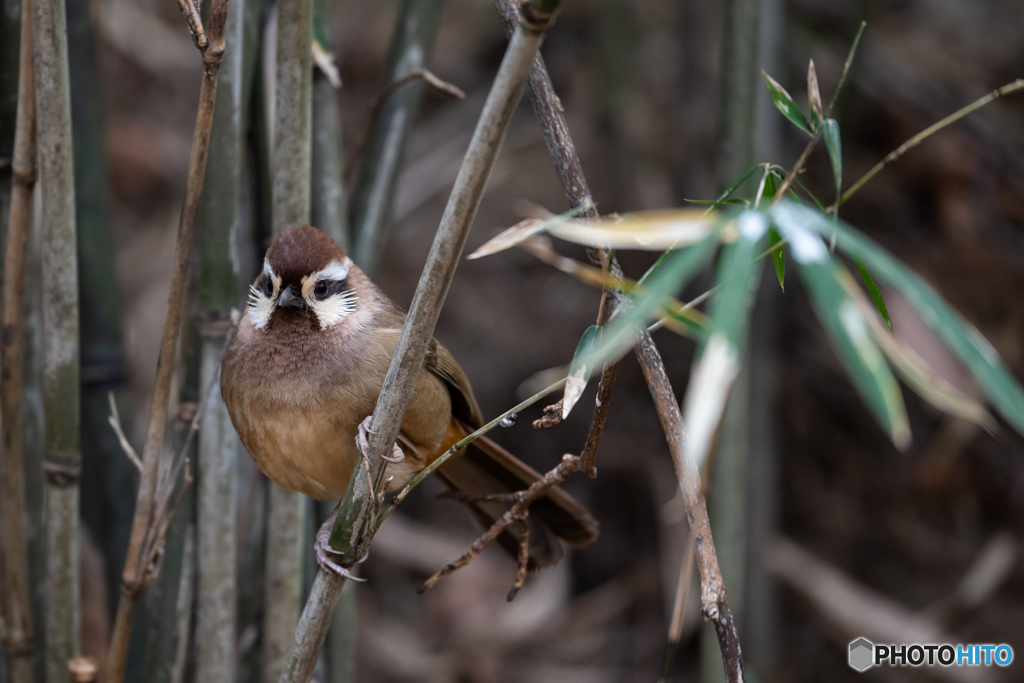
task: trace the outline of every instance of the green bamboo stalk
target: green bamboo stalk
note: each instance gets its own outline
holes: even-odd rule
[[[11,683],[30,683],[33,679],[33,620],[30,592],[28,549],[25,536],[25,498],[24,449],[21,416],[23,384],[25,278],[27,249],[31,218],[31,200],[36,178],[36,142],[32,55],[33,51],[29,1],[24,0],[21,7],[22,20],[19,41],[16,128],[12,153],[12,182],[3,276],[3,326],[7,332],[0,343],[0,364],[5,370],[0,376],[0,402],[2,406],[3,453],[0,457],[0,549],[2,556],[2,594],[5,625],[3,643],[6,660],[3,673]]]
[[[312,0],[279,0],[278,9],[274,128],[272,231],[275,238],[293,225],[308,223],[310,218],[311,127],[312,123]],[[306,502],[303,496],[271,483],[267,541],[264,609],[262,679],[265,683],[277,681],[284,667],[284,661],[298,620],[302,593],[302,571]]]
[[[45,343],[43,349],[43,397],[46,420],[44,471],[46,475],[47,562],[48,592],[46,622],[47,654],[46,675],[49,682],[71,681],[67,662],[79,654],[78,512],[81,459],[79,444],[79,337],[74,174],[65,7],[63,0],[41,0],[32,3],[38,133],[39,175],[42,199],[42,245],[43,291],[42,326]]]
[[[722,578],[728,588],[729,603],[735,619],[741,623],[745,575],[747,472],[749,453],[749,363],[744,363],[730,395],[723,420],[708,511]],[[719,124],[718,185],[723,190],[754,163],[755,139],[755,118],[757,109],[761,0],[729,0],[724,4],[723,49],[721,84],[722,97]],[[701,679],[706,683],[715,683],[725,680],[730,668],[722,665],[722,653],[717,631],[708,624],[701,632]]]
[[[382,482],[386,463],[380,456],[389,452],[396,438],[451,281],[511,117],[521,97],[545,32],[560,5],[557,1],[543,6],[528,5],[523,12],[531,19],[516,29],[481,114],[429,254],[371,421],[370,476],[375,488]],[[306,683],[310,678],[345,578],[319,570],[279,683]],[[362,556],[372,536],[376,513],[374,503],[376,492],[369,487],[366,462],[361,460],[349,482],[330,541],[333,548],[340,551],[342,564],[350,567]]]
[[[311,187],[311,223],[328,234],[347,252],[351,251],[347,206],[343,175],[341,115],[336,87],[319,68],[314,71],[312,103],[313,111],[312,134],[313,138]],[[326,659],[326,683],[352,683],[355,679],[356,635],[357,631],[355,590],[351,587],[342,592],[338,606],[333,615],[327,638],[327,645],[322,659]],[[313,27],[314,39],[324,51],[329,51],[332,44],[327,0],[314,0],[313,15]],[[325,510],[318,518],[323,519],[332,510]],[[317,507],[326,508],[330,504]]]
[[[237,580],[236,573],[236,457],[240,446],[219,390],[219,369],[231,328],[231,311],[238,303],[238,257],[233,246],[242,230],[245,172],[245,148],[247,97],[251,94],[255,44],[252,34],[259,28],[254,16],[259,4],[251,0],[238,0],[229,15],[225,29],[225,56],[222,63],[210,145],[209,174],[198,215],[201,238],[201,272],[198,334],[200,346],[198,386],[201,392],[213,385],[200,425],[197,459],[196,505],[197,559],[195,657],[195,682],[206,683],[235,680]]]
[[[132,515],[131,500],[123,493],[133,488],[136,474],[108,423],[109,410],[108,393],[112,391],[123,408],[126,382],[120,300],[114,260],[115,252],[111,235],[111,199],[107,161],[105,153],[101,88],[89,0],[67,0],[68,40],[74,150],[79,269],[79,292],[81,311],[81,434],[83,469],[81,483],[82,517],[102,547],[111,609],[116,606],[119,572],[127,547]],[[129,416],[131,411],[121,410],[121,416]]]
[[[408,144],[422,101],[426,87],[422,79],[417,79],[391,93],[380,110],[368,143],[365,149],[351,197],[352,224],[354,248],[353,260],[372,277],[379,265],[390,228],[398,177],[405,160]],[[444,0],[402,0],[380,85],[382,89],[414,70],[429,67],[439,26]]]
[[[347,252],[351,251],[346,197],[343,179],[341,118],[337,87],[320,68],[314,70],[312,100],[312,129],[311,224],[326,232]],[[327,0],[313,0],[313,37],[322,50],[328,53],[332,44]]]

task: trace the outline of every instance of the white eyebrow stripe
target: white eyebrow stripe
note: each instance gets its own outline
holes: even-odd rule
[[[342,262],[335,260],[319,271],[312,274],[311,278],[314,282],[321,279],[341,281],[346,279],[352,264],[351,260],[346,256]]]
[[[269,277],[274,278],[275,274],[267,259],[265,257],[263,267],[263,273]]]

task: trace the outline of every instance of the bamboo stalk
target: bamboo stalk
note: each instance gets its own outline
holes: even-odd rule
[[[324,231],[347,252],[351,252],[351,240],[348,221],[348,210],[343,175],[341,117],[337,88],[321,69],[316,69],[313,76],[312,113],[312,134],[313,138],[311,188],[311,224]],[[353,683],[355,679],[355,663],[357,639],[357,609],[354,586],[349,586],[342,591],[328,631],[326,653],[326,683]],[[332,45],[327,0],[314,0],[313,15],[313,37],[325,51]],[[323,518],[332,511],[327,509],[319,518]],[[318,508],[328,508],[331,504],[321,504]]]
[[[413,127],[424,96],[425,85],[420,78],[391,92],[376,119],[351,195],[352,224],[354,248],[353,260],[372,277],[378,267],[390,228],[398,177],[404,162]],[[439,26],[444,0],[402,0],[380,84],[382,90],[412,72],[429,67]]]
[[[121,560],[126,552],[132,521],[132,503],[123,493],[133,488],[136,474],[132,463],[123,456],[117,437],[108,424],[108,393],[113,391],[120,404],[125,400],[126,377],[120,301],[111,228],[111,200],[108,166],[105,151],[101,87],[89,0],[67,0],[70,82],[75,176],[81,334],[81,434],[83,469],[81,481],[82,518],[99,544],[105,560],[106,580],[111,609],[116,608]]]
[[[213,387],[201,420],[197,453],[196,529],[195,682],[204,683],[235,680],[237,580],[236,545],[236,457],[240,446],[219,390],[219,371],[226,343],[232,332],[232,309],[238,302],[238,267],[232,245],[241,229],[245,175],[246,95],[251,91],[252,63],[255,45],[248,36],[256,27],[250,16],[258,4],[250,0],[239,0],[229,14],[225,28],[225,53],[221,68],[210,145],[209,175],[198,214],[201,246],[201,265],[198,330],[200,391]]]
[[[312,123],[312,0],[281,0],[278,4],[274,129],[272,230],[275,238],[291,226],[310,222],[311,127]],[[262,681],[272,683],[279,678],[298,621],[302,592],[302,566],[306,507],[306,499],[271,482],[267,544],[264,607]]]
[[[112,683],[120,683],[123,677],[135,603],[152,575],[151,557],[155,557],[153,543],[163,543],[160,534],[154,535],[154,524],[158,522],[157,487],[161,462],[177,343],[181,328],[194,230],[207,159],[217,86],[217,76],[224,49],[224,31],[227,14],[227,0],[214,0],[211,8],[209,38],[192,24],[190,29],[202,54],[204,66],[185,197],[180,217],[167,315],[162,337],[148,431],[142,459],[143,464],[129,548],[122,577],[122,588],[111,643],[108,680]]]
[[[21,418],[23,379],[25,279],[28,238],[31,220],[31,198],[36,179],[35,116],[32,55],[33,49],[29,0],[23,0],[21,11],[20,53],[16,123],[12,169],[12,190],[4,266],[3,311],[3,329],[9,330],[0,343],[0,413],[2,417],[3,454],[0,458],[0,523],[0,552],[3,558],[3,608],[5,623],[4,644],[10,683],[28,683],[32,682],[33,630],[30,598],[28,553],[23,522],[25,515],[24,445]]]
[[[45,511],[47,521],[46,544],[48,592],[46,605],[47,681],[69,681],[68,662],[79,653],[78,517],[81,461],[79,442],[79,339],[74,176],[65,9],[63,0],[41,0],[32,4],[39,165],[42,205],[42,266],[45,276],[42,289],[43,371],[43,401],[45,414],[44,471],[46,478]]]
[[[338,86],[319,68],[314,71],[312,91],[312,129],[311,224],[324,231],[347,252],[351,251],[346,196],[343,179],[341,114],[338,98]],[[326,51],[331,44],[331,38],[327,0],[313,0],[313,38]]]
[[[371,476],[376,488],[382,480],[385,462],[380,456],[389,452],[395,440],[436,324],[437,319],[510,119],[521,97],[531,67],[547,27],[560,6],[560,2],[548,2],[542,7],[528,6],[532,22],[516,29],[483,109],[429,254],[372,418],[369,460],[372,464]],[[308,682],[344,579],[320,570],[317,575],[279,683]],[[341,552],[342,562],[350,567],[364,553],[374,523],[376,492],[369,487],[365,463],[361,462],[350,480],[331,539],[331,545]]]

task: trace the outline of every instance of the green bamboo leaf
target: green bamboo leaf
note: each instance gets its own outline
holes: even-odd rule
[[[814,135],[809,123],[793,99],[784,88],[764,71],[762,69],[762,73],[766,82],[772,100],[783,115],[795,125],[809,135]]]
[[[785,261],[784,246],[780,246],[779,248],[772,252],[772,258],[777,279],[784,292],[785,268]],[[782,240],[775,228],[769,229],[769,243],[770,247],[774,247]]]
[[[881,324],[864,294],[849,275],[844,273],[841,283],[858,306],[875,339],[899,375],[912,389],[933,406],[951,415],[974,422],[991,432],[995,424],[994,418],[979,401],[960,390],[935,372],[916,352],[908,343],[899,340]]]
[[[739,215],[736,222],[739,233],[738,239],[724,250],[716,276],[716,294],[710,308],[711,330],[708,339],[699,352],[684,401],[684,422],[687,426],[689,451],[699,471],[710,450],[712,440],[723,413],[731,386],[739,371],[745,347],[755,288],[761,269],[761,260],[757,258],[763,247],[768,229],[766,214],[758,211],[747,211]]]
[[[843,164],[840,132],[838,123],[835,119],[829,118],[824,121],[823,128],[823,133],[834,176],[837,200],[841,194]]]
[[[910,429],[901,393],[880,349],[871,336],[868,325],[856,304],[845,290],[841,280],[849,274],[830,257],[828,249],[814,229],[817,223],[825,219],[820,213],[791,202],[783,202],[771,210],[771,216],[780,233],[788,242],[799,272],[809,291],[815,310],[822,321],[842,362],[866,404],[898,449],[903,450],[910,442]]]
[[[874,275],[906,299],[917,311],[927,325],[966,366],[993,405],[1019,433],[1024,434],[1024,390],[991,345],[974,326],[968,323],[921,278],[875,242],[844,223],[833,223],[811,210],[806,218],[816,230],[827,236],[836,235],[839,247],[871,268]],[[806,209],[795,207],[802,215]]]
[[[737,191],[763,164],[754,164],[732,185],[725,190],[716,200],[684,200],[692,203],[703,204],[711,204],[711,208],[707,210],[709,212],[717,208],[722,204],[741,203],[746,203],[746,200],[730,200],[731,195]]]
[[[867,289],[876,309],[888,328],[890,334],[893,334],[893,328],[887,308],[882,295],[875,282],[872,276],[860,259],[854,257],[854,261],[858,268]]]
[[[567,418],[582,394],[591,376],[594,365],[587,363],[587,355],[594,346],[599,345],[602,335],[602,327],[598,325],[592,325],[585,330],[579,342],[570,366],[566,385],[564,389],[562,419]]]
[[[669,253],[665,259],[654,266],[632,292],[624,298],[616,313],[606,325],[599,343],[593,344],[578,362],[593,368],[600,367],[611,360],[618,357],[630,349],[641,329],[651,322],[655,316],[664,310],[663,304],[665,299],[676,294],[701,267],[718,244],[719,235],[717,230],[696,245]]]

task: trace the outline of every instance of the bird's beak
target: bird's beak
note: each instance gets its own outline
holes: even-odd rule
[[[307,305],[304,299],[300,296],[295,295],[291,287],[286,287],[281,293],[278,300],[278,305],[282,307],[293,307],[298,308],[301,310],[307,310]]]

